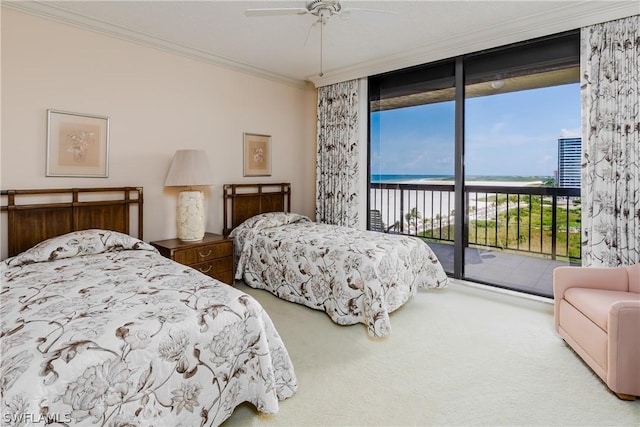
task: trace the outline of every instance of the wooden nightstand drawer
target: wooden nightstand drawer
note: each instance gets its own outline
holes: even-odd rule
[[[215,244],[205,245],[194,248],[177,250],[174,254],[174,260],[186,265],[190,265],[233,255],[233,243],[230,241]]]
[[[218,259],[189,265],[193,268],[203,273],[211,276],[215,276],[219,273],[233,270],[233,257],[226,257]]]
[[[233,241],[222,236],[207,232],[201,241],[193,242],[184,242],[177,239],[171,239],[160,241],[151,242],[152,245],[157,248],[162,255],[175,261],[193,268],[216,279],[228,284],[233,285],[234,281],[234,252]]]

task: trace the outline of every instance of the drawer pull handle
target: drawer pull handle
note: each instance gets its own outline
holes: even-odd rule
[[[199,256],[203,258],[205,258],[209,256],[210,254],[211,256],[212,251],[210,248],[209,251],[205,254],[204,254],[200,252],[198,252]]]
[[[206,274],[207,273],[212,269],[212,265],[209,265],[206,269],[200,268],[199,267],[199,271]]]

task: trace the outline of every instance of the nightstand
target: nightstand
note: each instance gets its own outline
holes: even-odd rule
[[[150,242],[164,256],[182,264],[189,266],[201,272],[230,285],[234,285],[234,255],[233,240],[213,233],[206,233],[202,240],[194,242],[185,242],[178,239],[172,239]]]

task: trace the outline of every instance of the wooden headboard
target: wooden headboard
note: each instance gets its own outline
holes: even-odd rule
[[[117,231],[143,238],[143,189],[139,187],[109,187],[104,188],[41,189],[25,190],[3,190],[1,211],[7,211],[7,249],[9,258],[46,239],[74,231],[95,228]]]
[[[223,188],[223,209],[224,227],[223,232],[224,236],[228,236],[233,229],[247,219],[255,215],[268,212],[290,212],[290,198],[291,194],[290,183],[266,183],[262,184],[225,184]]]

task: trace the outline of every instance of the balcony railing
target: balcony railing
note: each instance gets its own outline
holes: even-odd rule
[[[581,220],[580,189],[570,188],[515,186],[465,185],[466,211],[464,246],[490,247],[502,250],[524,252],[553,259],[564,259],[575,262],[581,260]],[[454,231],[454,186],[450,184],[404,184],[370,183],[370,210],[379,210],[384,227],[398,233],[421,237],[431,241],[453,242],[455,238]]]

